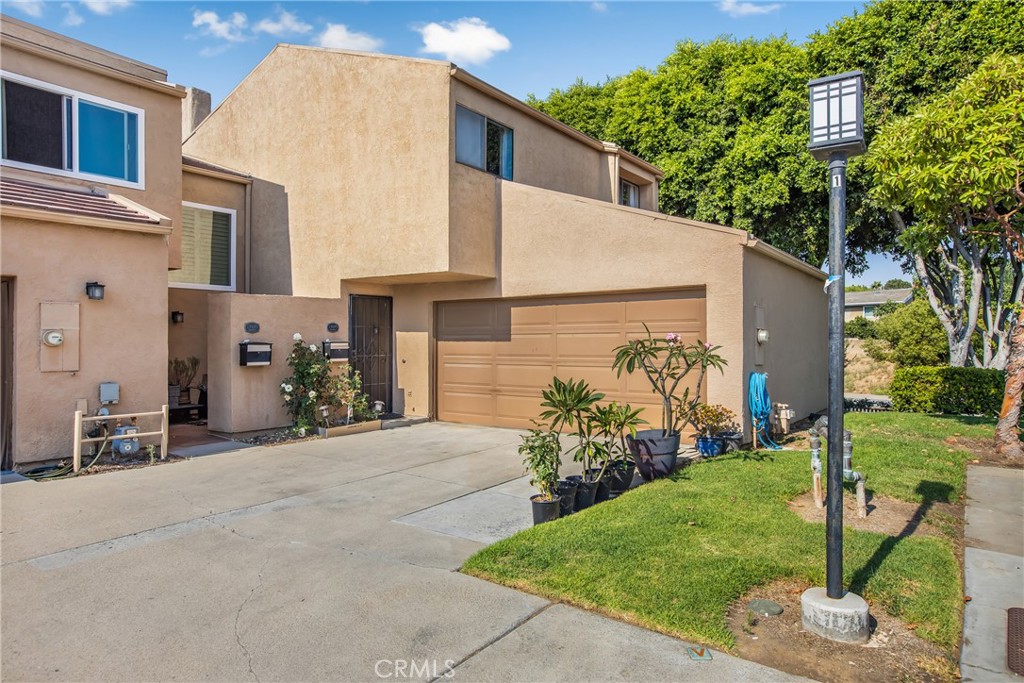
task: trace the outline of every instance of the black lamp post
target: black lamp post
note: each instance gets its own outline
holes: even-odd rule
[[[810,152],[817,160],[828,160],[830,181],[828,310],[829,328],[828,441],[826,544],[826,584],[828,598],[838,599],[844,595],[842,577],[843,527],[843,467],[842,463],[844,422],[843,414],[844,368],[844,319],[845,287],[844,276],[846,220],[846,165],[849,156],[863,153],[866,149],[863,131],[863,80],[861,72],[856,71],[812,80],[809,84],[810,112]]]

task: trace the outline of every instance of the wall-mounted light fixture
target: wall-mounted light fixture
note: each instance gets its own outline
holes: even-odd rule
[[[767,344],[770,340],[770,335],[767,329],[759,328],[761,329],[757,329],[756,337],[759,344]]]
[[[98,282],[86,282],[85,289],[88,299],[100,301],[104,299],[104,295],[105,285]]]
[[[171,311],[171,322],[175,324],[179,324],[184,322],[185,316],[182,311]]]

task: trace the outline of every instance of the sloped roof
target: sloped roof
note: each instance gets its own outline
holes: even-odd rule
[[[902,303],[906,303],[911,299],[912,289],[908,288],[901,289],[881,290],[875,290],[856,292],[846,292],[845,297],[845,306],[851,306],[878,305],[892,301],[896,301]]]
[[[128,202],[101,192],[94,192],[84,188],[74,188],[49,186],[7,177],[0,177],[0,205],[47,211],[92,218],[158,226],[163,224],[158,214],[147,213]]]

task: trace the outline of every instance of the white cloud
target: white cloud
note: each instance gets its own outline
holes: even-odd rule
[[[244,31],[249,24],[245,13],[236,12],[222,20],[216,12],[208,10],[202,11],[194,10],[192,25],[206,34],[231,42],[240,42],[246,39]]]
[[[19,10],[25,14],[34,18],[39,18],[43,16],[44,6],[43,0],[8,0],[5,5],[12,7]]]
[[[734,18],[768,14],[779,10],[783,6],[779,3],[760,3],[736,0],[721,0],[718,4],[719,10]]]
[[[254,25],[253,30],[257,33],[266,33],[275,36],[283,36],[309,33],[313,27],[299,19],[295,14],[278,7],[276,19],[268,17],[263,19]]]
[[[371,52],[379,49],[383,44],[383,40],[366,33],[351,31],[346,25],[328,23],[326,29],[316,37],[315,43],[322,47],[346,49]]]
[[[73,4],[69,2],[62,3],[61,7],[66,10],[66,14],[62,22],[63,25],[68,26],[78,26],[85,22],[83,17],[78,14]]]
[[[607,3],[603,2],[592,2],[590,5],[591,9],[595,11],[595,12],[604,13],[608,11],[608,7]]]
[[[478,17],[466,17],[453,22],[432,22],[416,29],[421,34],[424,44],[420,52],[444,55],[447,60],[480,65],[493,57],[496,53],[509,50],[511,46],[509,39]]]
[[[232,43],[222,43],[217,45],[205,47],[200,50],[198,54],[202,57],[214,57],[222,54],[232,47]]]
[[[132,0],[82,0],[82,4],[91,11],[96,14],[103,15],[110,15],[116,11],[124,9],[132,5]]]

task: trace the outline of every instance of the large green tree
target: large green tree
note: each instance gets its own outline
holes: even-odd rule
[[[663,212],[736,226],[811,262],[822,263],[827,251],[827,174],[824,165],[807,155],[807,79],[853,69],[863,69],[866,79],[866,124],[869,141],[879,125],[905,114],[923,98],[949,90],[993,52],[1024,53],[1024,4],[1019,0],[984,0],[977,2],[909,2],[882,0],[812,36],[804,46],[779,37],[762,41],[722,38],[706,43],[681,42],[656,70],[639,69],[601,84],[576,83],[563,90],[553,90],[545,100],[529,99],[535,107],[598,138],[615,142],[662,167],[666,173],[660,199]],[[895,228],[886,211],[868,195],[873,182],[861,158],[853,158],[848,169],[848,267],[853,273],[863,269],[867,252],[897,248]]]
[[[1000,450],[1024,457],[1017,431],[1021,395],[1024,390],[1024,324],[1021,320],[1024,213],[1024,57],[994,54],[948,93],[936,97],[884,127],[875,138],[867,160],[876,177],[875,196],[901,226],[900,239],[913,257],[918,277],[948,337],[952,364],[963,365],[969,356],[978,365],[1004,353],[1008,380],[997,438]],[[971,345],[976,331],[982,335],[982,358]]]

